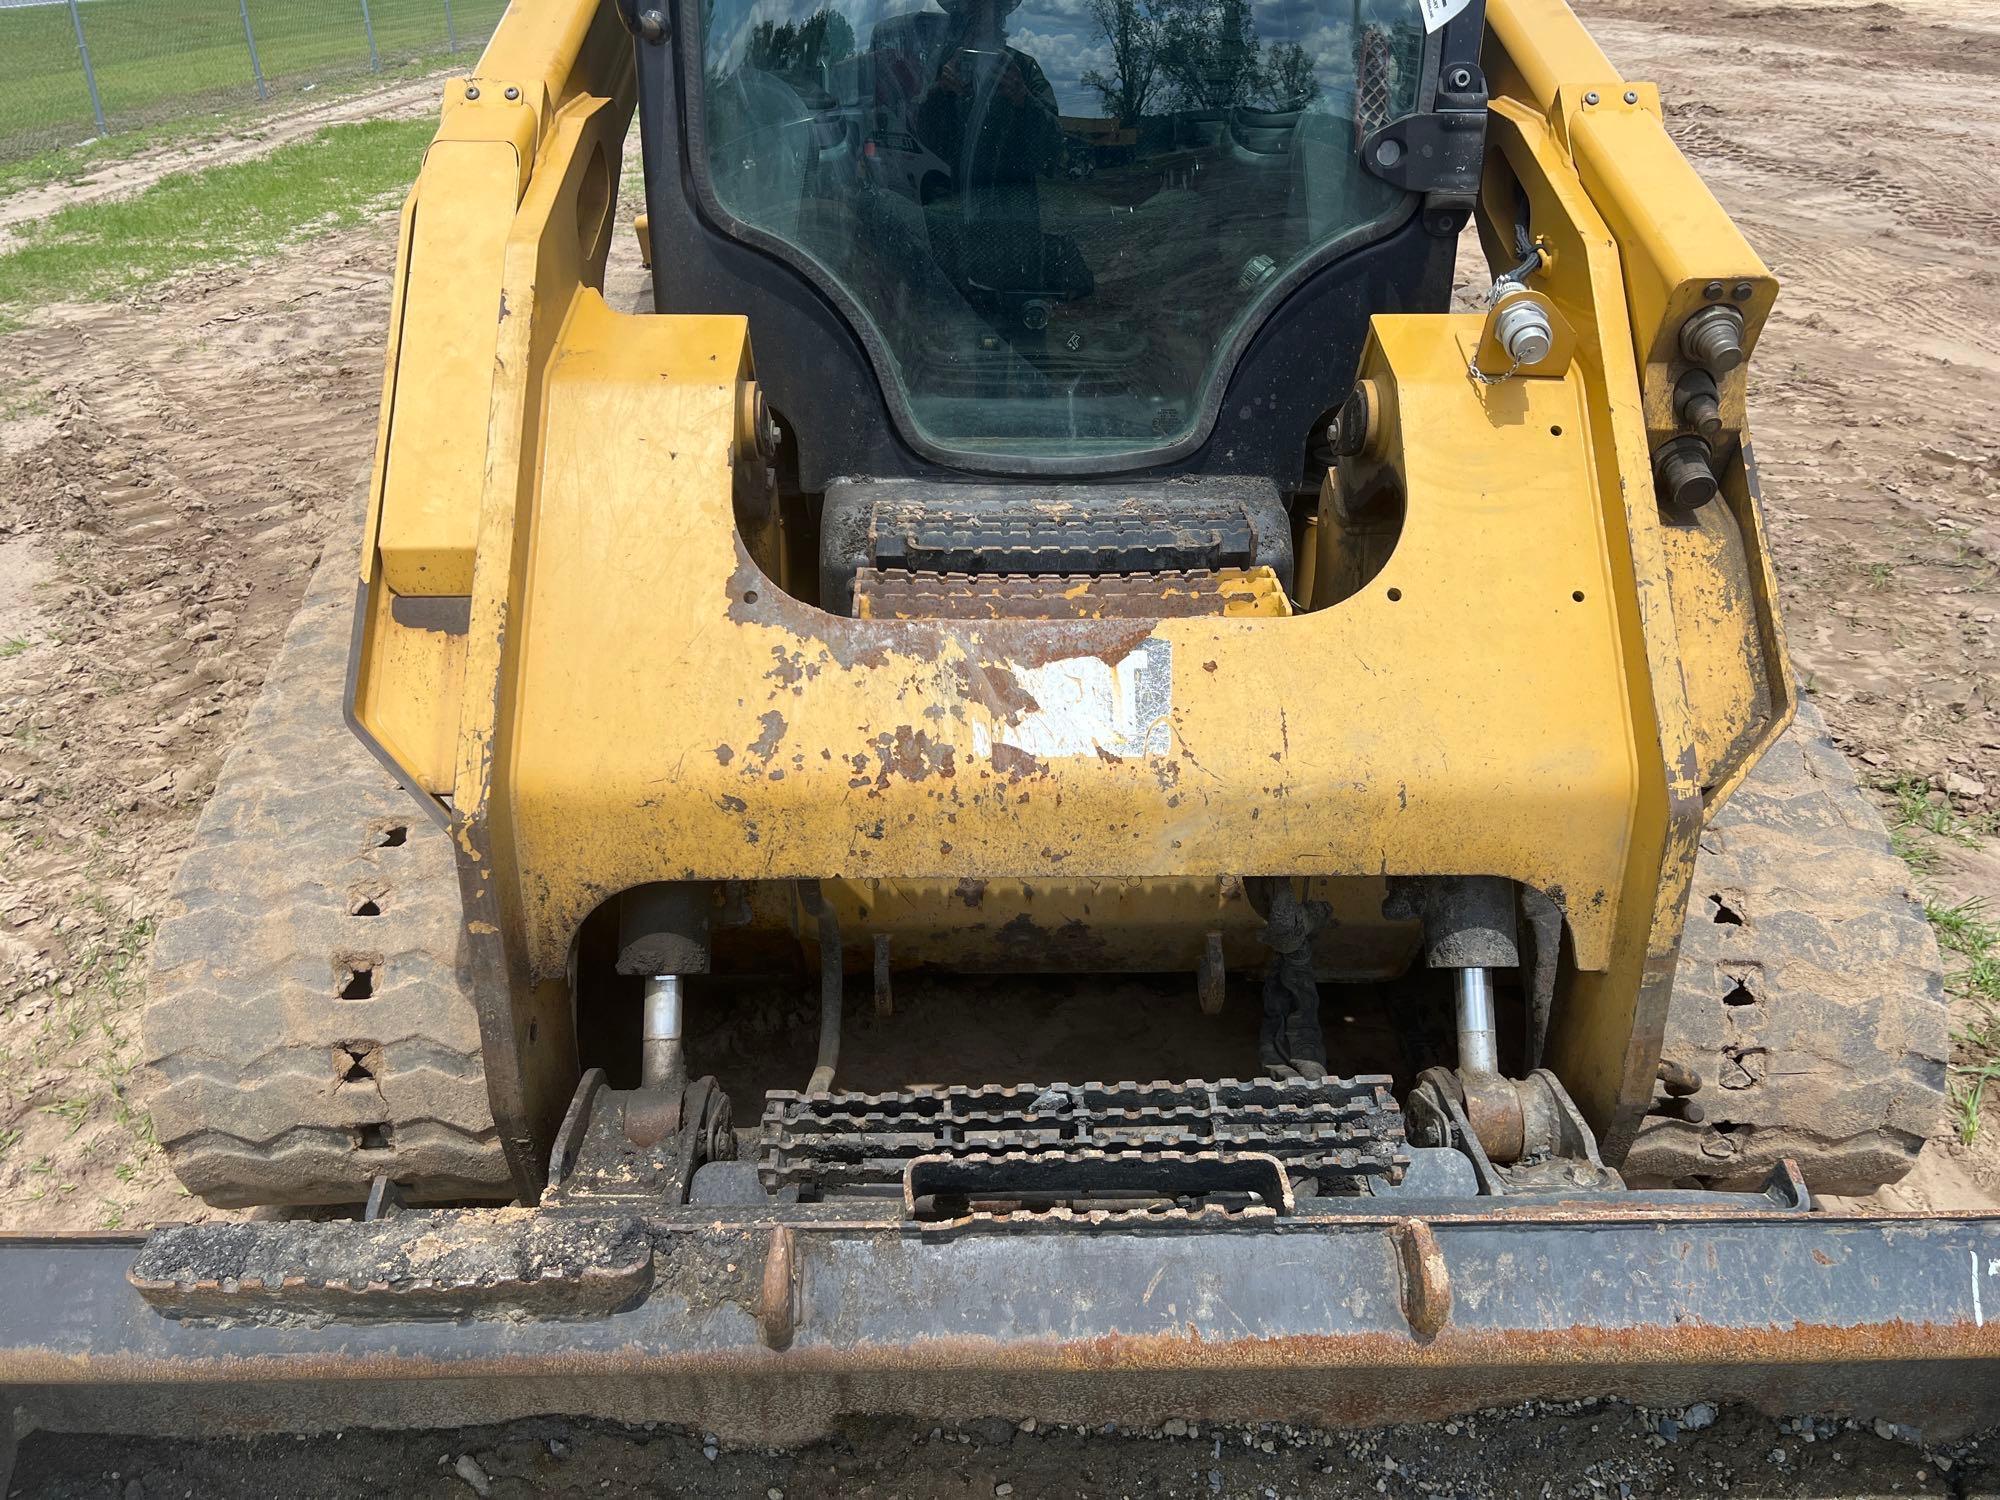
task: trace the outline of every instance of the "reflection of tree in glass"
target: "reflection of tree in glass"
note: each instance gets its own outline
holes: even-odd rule
[[[782,75],[802,73],[816,74],[822,67],[855,54],[855,36],[847,19],[838,11],[824,7],[801,23],[787,22],[780,26],[767,19],[758,23],[751,32],[746,60],[751,67]]]
[[[1124,126],[1136,126],[1145,113],[1158,79],[1161,25],[1156,14],[1135,0],[1086,0],[1101,37],[1110,45],[1114,68],[1109,75],[1096,68],[1086,71],[1079,81],[1098,95],[1104,112]]]
[[[1095,68],[1084,73],[1080,81],[1098,95],[1104,112],[1124,126],[1136,126],[1152,104],[1163,103],[1176,110],[1211,112],[1256,103],[1272,109],[1300,109],[1320,94],[1313,56],[1298,42],[1275,43],[1266,54],[1257,34],[1251,0],[1086,0],[1100,36],[1109,46],[1114,67],[1109,73]]]
[[[1320,88],[1312,56],[1299,43],[1286,43],[1273,46],[1265,63],[1260,81],[1264,102],[1274,109],[1303,109],[1319,96]]]
[[[1168,78],[1176,107],[1195,111],[1223,109],[1243,102],[1258,75],[1260,46],[1248,0],[1162,0],[1159,25],[1159,66]]]

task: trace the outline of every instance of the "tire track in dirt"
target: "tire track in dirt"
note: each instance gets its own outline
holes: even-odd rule
[[[132,1090],[144,945],[174,867],[321,551],[321,540],[363,481],[374,438],[394,225],[387,219],[364,231],[314,243],[278,261],[181,285],[144,311],[129,307],[63,310],[0,343],[0,387],[30,393],[0,432],[0,544],[38,560],[48,574],[20,649],[0,661],[0,1221],[11,1227],[83,1227],[199,1213],[164,1169]],[[0,619],[0,640],[19,634]]]

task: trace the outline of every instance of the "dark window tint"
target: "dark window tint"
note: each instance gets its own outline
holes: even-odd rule
[[[703,106],[711,187],[726,213],[807,257],[868,324],[920,437],[945,450],[997,456],[1092,456],[1160,449],[1194,431],[1229,344],[1292,267],[1337,241],[1368,238],[1400,216],[1403,195],[1360,169],[1358,139],[1415,106],[1424,35],[1415,0],[949,0],[942,8],[859,0],[715,0],[705,23]]]

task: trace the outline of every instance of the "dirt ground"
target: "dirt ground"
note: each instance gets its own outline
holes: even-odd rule
[[[1991,1496],[2000,1492],[2000,1441],[1929,1447],[1904,1433],[1819,1416],[1782,1420],[1701,1406],[1656,1412],[1608,1402],[1533,1405],[1456,1421],[1351,1433],[1173,1423],[1157,1433],[1020,1426],[998,1418],[945,1430],[858,1420],[827,1440],[790,1451],[732,1448],[701,1434],[547,1420],[414,1436],[364,1432],[206,1444],[40,1437],[23,1444],[12,1492],[64,1500],[147,1500],[223,1494],[306,1500],[328,1495],[513,1500],[529,1496],[763,1496],[765,1500],[915,1500],[920,1497],[1256,1500],[1311,1496],[1577,1497],[1581,1500],[1716,1494],[1801,1497],[1910,1495]]]
[[[196,816],[329,533],[361,484],[373,441],[393,237],[390,217],[270,262],[182,283],[132,306],[48,309],[0,342],[0,1227],[115,1228],[203,1215],[162,1164],[133,1079],[148,934]],[[2000,16],[1987,0],[1762,5],[1586,0],[1578,8],[1624,73],[1662,85],[1670,128],[1785,287],[1753,368],[1752,414],[1798,673],[1866,778],[1954,808],[1951,835],[1907,834],[1921,854],[1912,882],[1943,901],[2000,901],[2000,630],[2000,275],[1990,249],[2000,226]],[[1662,1440],[1656,1415],[1607,1404],[1327,1440],[1290,1434],[1161,1439],[1035,1434],[970,1439],[874,1425],[795,1456],[704,1455],[699,1437],[546,1426],[398,1441],[371,1436],[202,1447],[33,1440],[24,1448],[16,1492],[91,1495],[377,1490],[394,1495],[477,1491],[452,1465],[469,1451],[493,1491],[991,1494],[1454,1493],[1663,1494],[1735,1488],[1763,1494],[1976,1493],[2000,1484],[1975,1449],[1948,1470],[1919,1448],[1863,1430],[1801,1435],[1740,1412]],[[2000,1099],[1971,1148],[1943,1129],[1916,1175],[1885,1203],[1957,1208],[2000,1202]],[[1959,1030],[1985,1019],[1960,997]],[[0,203],[0,238],[22,203]]]

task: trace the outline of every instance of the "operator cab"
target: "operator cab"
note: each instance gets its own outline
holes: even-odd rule
[[[1281,495],[1308,482],[1315,434],[1347,393],[1371,312],[1445,308],[1456,239],[1475,190],[1480,135],[1426,130],[1445,111],[1483,118],[1478,0],[1430,31],[1418,0],[757,0],[682,0],[659,42],[639,47],[641,114],[659,311],[747,313],[764,389],[785,430],[784,488],[817,497],[835,476],[946,481],[970,477],[1253,476]]]

